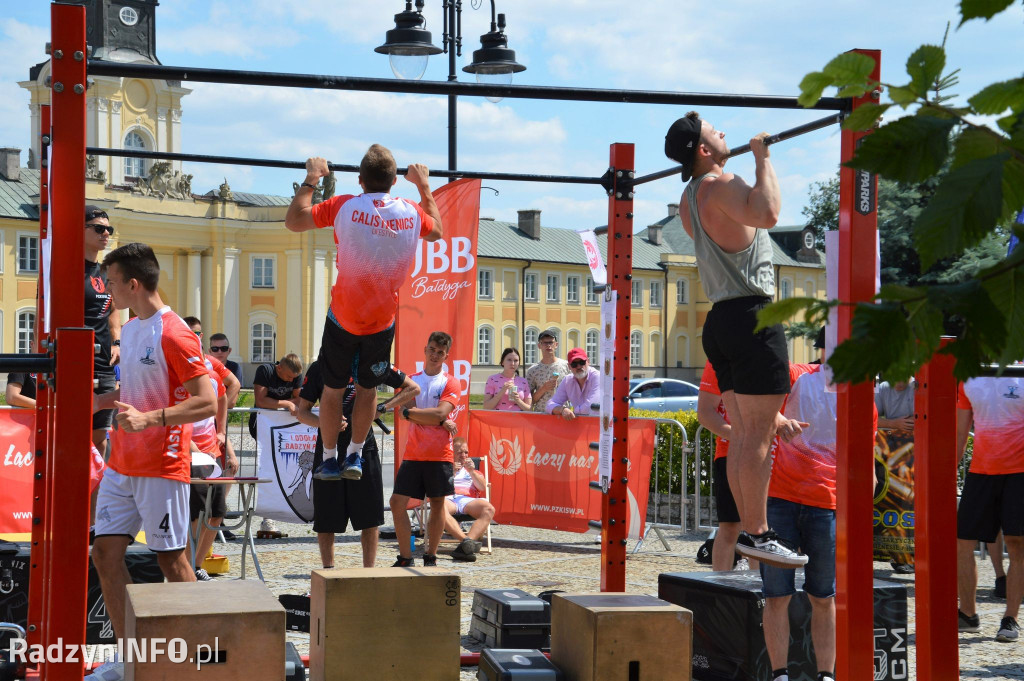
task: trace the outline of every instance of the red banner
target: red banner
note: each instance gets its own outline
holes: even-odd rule
[[[470,454],[488,458],[491,500],[496,510],[495,521],[507,524],[585,533],[589,529],[588,520],[601,520],[602,506],[601,491],[590,487],[590,482],[598,480],[598,452],[590,448],[590,443],[598,441],[599,419],[595,417],[580,417],[570,422],[558,416],[518,412],[473,410],[470,414],[468,442]],[[654,420],[629,419],[630,472],[628,486],[628,536],[638,538],[642,536],[645,524],[656,427]]]
[[[406,284],[400,289],[395,342],[395,365],[409,374],[422,370],[425,348],[430,333],[438,330],[448,332],[454,340],[445,368],[448,373],[459,379],[462,385],[463,402],[452,415],[461,433],[465,433],[468,425],[468,401],[475,337],[477,242],[481,180],[463,179],[443,185],[433,192],[443,224],[443,237],[435,242],[420,241],[414,267]],[[408,431],[403,421],[396,419],[396,467],[400,464]]]
[[[34,458],[32,444],[32,430],[34,426],[34,411],[27,409],[2,409],[0,413],[0,534],[31,534]]]

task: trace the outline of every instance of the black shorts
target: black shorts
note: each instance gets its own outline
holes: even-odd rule
[[[758,312],[772,302],[768,297],[751,296],[721,301],[714,304],[705,321],[702,338],[703,348],[716,373],[721,392],[730,390],[747,395],[776,395],[790,393],[789,362],[787,344],[783,327],[778,324],[755,333]]]
[[[995,540],[1000,530],[1007,536],[1024,536],[1024,472],[1002,475],[991,475],[967,473],[957,513],[957,538],[961,539],[991,542]]]
[[[211,485],[202,484],[192,484],[190,487],[190,520],[194,521],[198,519],[200,513],[205,507],[207,490]],[[211,500],[211,518],[221,518],[225,517],[227,511],[226,506],[226,485],[217,484],[212,486],[213,488]]]
[[[713,483],[716,505],[718,522],[737,523],[741,520],[729,483],[727,475],[727,455],[713,460]]]
[[[116,385],[116,379],[113,370],[109,373],[94,371],[94,377],[97,382],[94,388],[94,394],[100,395],[113,391]],[[97,430],[110,428],[111,426],[115,409],[105,409],[93,413],[92,420],[92,429]]]
[[[384,525],[384,510],[382,468],[377,445],[371,431],[362,450],[362,477],[358,480],[328,481],[313,479],[313,531],[320,533],[345,533],[350,522],[353,530],[361,530]],[[322,439],[318,436],[314,457],[314,471],[323,459]],[[338,452],[345,452],[349,437],[347,429],[339,435]]]
[[[374,388],[381,383],[385,374],[390,367],[391,350],[394,337],[394,324],[384,330],[377,333],[363,336],[353,334],[340,327],[331,314],[325,321],[322,343],[319,359],[323,374],[324,386],[336,389],[344,389],[353,375],[357,383],[364,388]]]
[[[455,494],[453,462],[443,461],[407,461],[402,462],[395,479],[394,490],[395,494],[417,499],[434,498],[449,496]]]

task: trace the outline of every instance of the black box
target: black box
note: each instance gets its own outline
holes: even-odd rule
[[[310,633],[310,595],[285,594],[279,595],[279,601],[286,611],[286,630]]]
[[[286,642],[286,658],[285,681],[307,681],[306,669],[303,664],[302,659],[295,645],[290,642]]]
[[[470,635],[491,648],[514,648],[519,649],[550,648],[550,603],[518,589],[484,589],[475,591]]]
[[[30,565],[29,543],[18,542],[15,550],[5,548],[13,545],[4,543],[5,550],[0,551],[0,620],[26,626],[28,613],[28,589]],[[86,639],[85,644],[115,643],[115,637],[105,609],[98,577],[90,559],[88,581]],[[155,554],[144,545],[132,545],[126,549],[126,562],[129,572],[134,583],[146,583],[163,582],[164,578]]]
[[[659,597],[693,611],[693,678],[704,681],[770,681],[772,668],[765,647],[762,625],[764,601],[760,576],[757,571],[735,571],[731,572],[666,573],[659,575]],[[905,585],[875,579],[874,586],[875,681],[887,681],[907,678],[907,598]],[[790,602],[789,611],[791,631],[789,658],[790,681],[816,681],[817,673],[810,632],[811,605],[802,589],[804,578],[803,569],[795,571],[797,592]]]
[[[560,681],[564,678],[562,674],[539,649],[484,649],[481,654],[477,675],[478,681],[499,681],[521,679],[532,681]]]

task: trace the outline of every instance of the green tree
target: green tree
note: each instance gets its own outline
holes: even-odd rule
[[[967,249],[981,245],[994,254],[997,243],[990,240],[1011,228],[1012,219],[1024,206],[1024,76],[991,84],[967,99],[965,106],[953,106],[946,92],[955,83],[957,71],[947,72],[945,45],[922,45],[910,55],[905,66],[910,82],[899,85],[872,80],[873,59],[854,52],[838,55],[819,72],[809,73],[800,84],[802,105],[814,105],[828,87],[837,86],[839,97],[859,97],[878,89],[889,97],[859,107],[842,124],[848,130],[871,130],[888,110],[896,106],[909,114],[885,123],[864,138],[848,165],[912,187],[934,180],[935,190],[912,217],[911,238],[922,272],[928,273],[935,264],[948,258],[957,259],[956,277],[977,270],[972,277],[959,283],[886,284],[872,303],[856,303],[850,337],[836,349],[829,362],[840,382],[861,382],[880,374],[888,380],[905,380],[937,351],[955,356],[955,376],[962,381],[979,373],[983,365],[994,361],[1004,365],[1024,357],[1024,247],[990,266],[972,258],[961,258]],[[847,303],[792,297],[769,306],[761,313],[761,324],[780,323],[805,309],[807,323],[822,323],[831,305]],[[1014,4],[1014,0],[960,0],[961,24],[979,18],[987,20]],[[960,321],[955,340],[940,350],[940,339],[948,319]],[[980,117],[997,117],[994,126],[979,124]]]

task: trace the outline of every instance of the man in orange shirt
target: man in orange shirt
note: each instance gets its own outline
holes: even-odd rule
[[[415,407],[403,408],[401,414],[411,424],[403,461],[395,478],[394,489],[390,502],[400,554],[393,567],[409,567],[414,564],[410,548],[411,526],[407,512],[409,499],[429,499],[430,508],[427,543],[423,559],[425,566],[436,566],[436,554],[445,522],[445,497],[455,494],[452,435],[455,426],[447,420],[461,400],[461,386],[459,380],[443,371],[443,364],[450,351],[452,339],[446,332],[436,331],[430,335],[426,348],[423,371],[409,376],[421,389],[415,400]]]
[[[324,461],[313,477],[322,480],[359,479],[362,474],[361,449],[369,431],[376,405],[376,387],[390,366],[398,291],[414,265],[419,239],[436,242],[443,234],[441,219],[430,190],[427,166],[411,163],[404,177],[419,189],[420,204],[388,195],[397,178],[397,166],[390,151],[377,143],[370,148],[360,163],[359,183],[364,194],[336,196],[311,207],[312,192],[320,178],[330,173],[326,160],[316,157],[306,160],[307,173],[286,214],[285,225],[290,231],[299,232],[332,226],[337,246],[337,280],[334,286],[319,359],[325,384],[321,402],[320,418],[323,428]],[[353,374],[357,384],[351,422],[351,441],[343,464],[338,464],[337,437],[342,420],[342,393]]]
[[[131,308],[138,315],[122,327],[120,389],[94,397],[94,410],[118,407],[112,439],[111,455],[97,495],[95,534],[92,556],[101,584],[106,609],[117,638],[124,637],[125,591],[128,575],[124,562],[125,551],[140,529],[145,530],[148,547],[157,553],[158,563],[168,581],[196,581],[187,556],[189,513],[190,446],[193,422],[216,416],[217,402],[198,338],[180,318],[164,305],[157,290],[160,267],[150,246],[131,242],[108,253],[103,263],[116,310]],[[117,679],[124,666],[115,661],[97,679]]]

